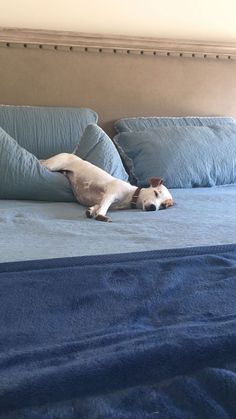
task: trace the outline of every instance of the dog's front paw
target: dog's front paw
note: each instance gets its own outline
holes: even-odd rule
[[[97,204],[91,207],[87,208],[86,213],[87,218],[94,218],[98,221],[109,222],[111,222],[110,218],[100,213],[99,214],[100,206]]]
[[[110,218],[106,216],[99,214],[97,214],[95,218],[97,221],[110,222],[111,222]]]
[[[98,210],[99,208],[100,207],[96,204],[97,205],[92,206],[88,208],[87,208],[86,212],[86,216],[89,218],[93,218]]]

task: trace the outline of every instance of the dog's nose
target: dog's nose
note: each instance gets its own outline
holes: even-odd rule
[[[148,205],[150,206],[145,207],[146,211],[156,211],[156,206],[153,204]]]

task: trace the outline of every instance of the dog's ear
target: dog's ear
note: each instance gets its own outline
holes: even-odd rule
[[[152,187],[156,187],[162,185],[163,183],[164,182],[162,178],[150,177],[149,180],[149,182]]]

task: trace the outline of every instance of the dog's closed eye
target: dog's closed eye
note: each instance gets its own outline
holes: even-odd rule
[[[158,197],[158,192],[156,191],[154,191],[156,197]]]

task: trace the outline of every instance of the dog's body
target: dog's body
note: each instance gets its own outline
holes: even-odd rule
[[[52,171],[64,171],[69,180],[75,196],[79,203],[89,207],[86,212],[87,217],[91,218],[94,217],[98,220],[103,221],[110,221],[106,214],[109,208],[116,209],[139,208],[143,210],[151,211],[167,207],[173,205],[173,200],[171,194],[163,184],[161,179],[153,178],[150,179],[150,188],[138,188],[127,182],[115,178],[103,170],[90,163],[85,161],[73,154],[61,153],[47,160],[42,161],[43,165]]]

